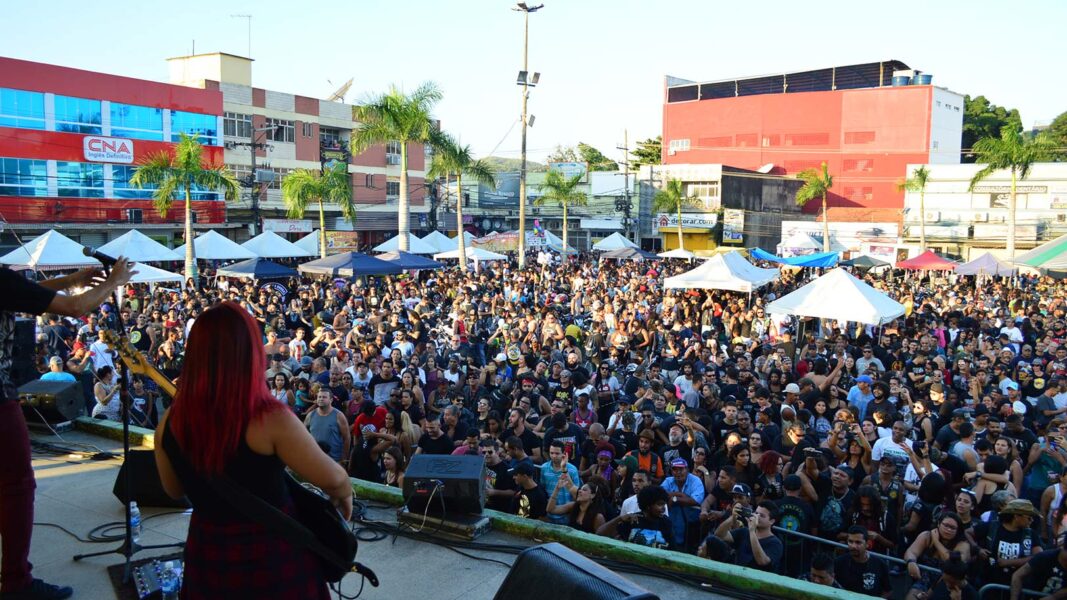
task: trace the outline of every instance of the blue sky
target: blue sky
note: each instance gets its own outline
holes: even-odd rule
[[[983,1],[806,2],[767,0],[753,2],[598,0],[544,0],[546,7],[530,17],[530,69],[542,72],[541,85],[531,92],[530,111],[537,119],[529,134],[530,157],[539,160],[557,144],[591,143],[615,159],[626,128],[632,141],[660,133],[663,75],[668,74],[695,80],[711,80],[895,58],[934,75],[934,83],[964,94],[984,94],[995,103],[1019,108],[1025,125],[1050,120],[1067,109],[1067,82],[1056,69],[1066,54],[1062,28],[1067,19],[1067,2],[1038,0],[1009,3]],[[175,3],[53,0],[46,2],[5,2],[1,55],[155,80],[167,79],[165,58],[195,51],[247,54],[247,24],[231,14],[252,13],[253,78],[255,86],[324,98],[349,77],[355,78],[349,102],[381,90],[392,83],[411,88],[426,80],[436,81],[445,93],[436,115],[479,155],[519,156],[519,88],[513,83],[521,63],[522,17],[508,0],[427,0],[185,1]]]

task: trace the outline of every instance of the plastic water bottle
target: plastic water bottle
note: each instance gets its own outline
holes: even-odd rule
[[[163,566],[162,572],[160,578],[160,588],[162,600],[176,600],[179,598],[180,582],[179,576],[174,561],[166,561]]]
[[[131,539],[134,544],[140,544],[142,518],[137,503],[134,501],[130,501],[130,521]]]

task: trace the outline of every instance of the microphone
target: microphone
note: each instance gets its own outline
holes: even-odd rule
[[[105,267],[112,268],[118,260],[114,257],[108,255],[90,247],[83,247],[83,255],[94,258],[102,263]]]

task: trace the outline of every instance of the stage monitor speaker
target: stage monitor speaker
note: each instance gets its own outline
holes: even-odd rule
[[[131,501],[136,501],[139,506],[189,508],[189,503],[184,499],[175,500],[166,493],[162,486],[155,460],[153,450],[131,450],[126,461],[122,465],[113,486],[113,493],[123,505]],[[130,497],[126,497],[124,481],[125,474],[127,469],[132,469],[130,480]]]
[[[72,420],[80,415],[85,405],[83,388],[81,382],[55,381],[46,381],[38,379],[20,386],[17,391],[19,399],[23,406],[24,415],[29,423],[39,421],[38,413],[28,407],[34,407],[50,424]]]
[[[558,600],[658,600],[659,597],[621,576],[558,543],[551,543],[529,548],[520,553],[493,600],[541,600],[548,597]]]
[[[480,514],[485,505],[486,499],[485,491],[486,469],[483,456],[477,455],[422,455],[413,456],[405,473],[403,491],[410,512],[441,512],[443,503],[445,512],[468,513]]]
[[[635,583],[556,542],[522,550],[492,600],[541,600],[545,598],[556,600],[659,600],[659,597]],[[552,577],[545,577],[545,573],[552,573]]]

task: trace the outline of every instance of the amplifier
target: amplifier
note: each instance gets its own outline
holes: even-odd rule
[[[417,513],[435,512],[439,514],[443,505],[445,512],[471,513],[480,514],[485,505],[486,499],[485,489],[486,473],[484,458],[479,455],[415,455],[412,459],[405,473],[403,493],[410,511]]]
[[[84,407],[83,390],[81,382],[45,381],[37,379],[20,386],[17,391],[20,402],[28,421],[37,421],[37,411],[49,422],[58,422],[71,421],[80,415]],[[35,408],[36,412],[29,408]]]

